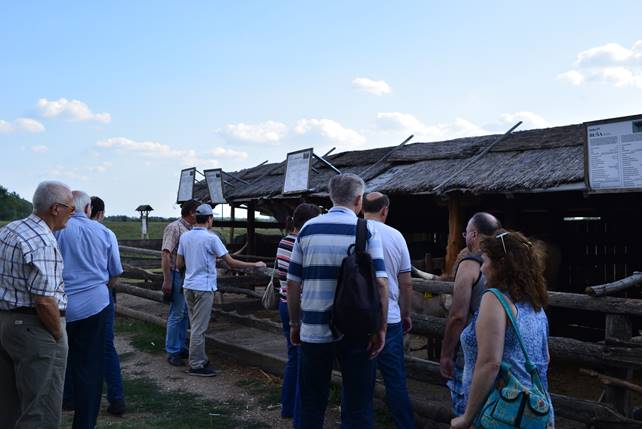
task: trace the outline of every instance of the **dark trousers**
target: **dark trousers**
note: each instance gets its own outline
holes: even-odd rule
[[[87,318],[67,323],[67,330],[69,345],[68,364],[70,380],[73,391],[75,409],[72,429],[91,429],[95,427],[101,399],[104,367],[105,331],[105,318],[108,311],[107,306],[97,314]]]
[[[405,366],[403,344],[403,332],[402,323],[396,323],[394,324],[388,324],[385,347],[377,359],[377,366],[383,378],[386,390],[386,400],[389,410],[398,429],[411,429],[415,427],[412,407],[407,389],[406,382]]]
[[[279,302],[279,308],[282,324],[283,333],[287,340],[288,359],[285,367],[283,384],[281,394],[281,417],[293,417],[293,427],[297,429],[300,427],[300,421],[301,407],[299,383],[299,363],[300,347],[293,345],[290,340],[290,336],[289,317],[287,304],[283,302]]]
[[[328,400],[333,362],[337,357],[342,374],[343,388],[341,403],[341,429],[365,429],[373,427],[373,400],[375,377],[375,362],[369,358],[367,350],[368,338],[360,340],[343,340],[331,343],[308,343],[302,342],[300,364],[301,414],[301,429],[322,429]]]
[[[107,312],[105,316],[105,347],[104,376],[107,387],[107,398],[110,403],[117,401],[123,401],[124,397],[119,356],[114,345],[114,331],[115,309],[116,300],[115,291],[110,290],[110,303],[107,308]]]

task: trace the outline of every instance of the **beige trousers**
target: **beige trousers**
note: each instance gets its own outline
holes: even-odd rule
[[[202,368],[207,365],[208,360],[205,349],[205,334],[208,328],[212,310],[214,292],[210,291],[205,292],[188,289],[184,289],[184,294],[187,305],[190,324],[190,333],[189,360],[190,367],[194,369]]]

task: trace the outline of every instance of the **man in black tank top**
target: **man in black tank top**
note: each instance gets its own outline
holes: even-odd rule
[[[463,356],[459,342],[460,334],[470,321],[472,316],[479,308],[481,297],[485,288],[485,279],[480,269],[482,263],[479,244],[482,235],[491,235],[501,228],[501,224],[492,214],[480,212],[472,216],[467,225],[464,235],[468,254],[462,258],[456,269],[451,308],[448,317],[441,349],[440,368],[442,376],[448,379],[448,386],[451,391],[451,397],[453,405],[453,411],[455,415],[462,415],[465,410],[464,393],[461,385],[464,361]]]

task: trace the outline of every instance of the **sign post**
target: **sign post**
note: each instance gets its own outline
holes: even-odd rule
[[[223,190],[223,174],[222,169],[210,169],[203,171],[205,178],[210,197],[210,201],[215,204],[223,204],[227,202],[224,197]]]
[[[181,203],[193,199],[193,195],[195,176],[196,168],[189,168],[181,170],[179,185],[177,196],[177,203]]]
[[[310,172],[311,172],[313,155],[313,149],[311,148],[289,153],[288,152],[286,162],[286,170],[282,193],[284,194],[305,192],[309,190]]]

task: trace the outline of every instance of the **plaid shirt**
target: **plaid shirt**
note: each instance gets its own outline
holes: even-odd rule
[[[176,259],[180,236],[192,228],[188,222],[181,218],[175,221],[174,221],[167,225],[163,233],[162,250],[168,250],[171,255],[171,261],[170,266],[171,270],[176,271]]]
[[[59,310],[66,310],[67,302],[62,275],[63,269],[63,261],[54,236],[46,223],[36,215],[32,214],[26,218],[12,222],[0,229],[0,310],[9,310],[20,307],[36,307],[31,295],[49,296],[54,297],[58,303]]]

